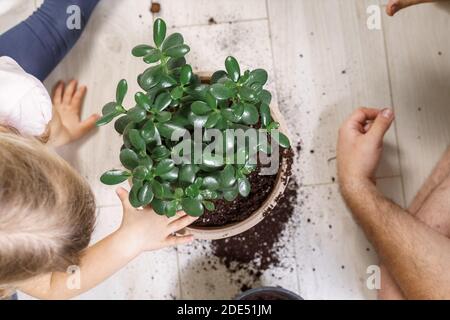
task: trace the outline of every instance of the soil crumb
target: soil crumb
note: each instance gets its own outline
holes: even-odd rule
[[[161,7],[160,3],[156,2],[152,2],[150,9],[151,13],[159,13],[161,9]]]
[[[211,24],[217,24],[216,20],[212,17],[210,19],[209,17],[208,23]]]

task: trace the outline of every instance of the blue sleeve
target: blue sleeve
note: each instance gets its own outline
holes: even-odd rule
[[[0,35],[0,56],[8,56],[12,58],[27,72],[33,75],[43,81],[64,57],[75,44],[81,35],[95,7],[100,0],[45,0],[41,7],[38,9],[27,19],[11,29]],[[81,28],[68,27],[67,22],[73,22],[70,18],[74,12],[80,12]]]

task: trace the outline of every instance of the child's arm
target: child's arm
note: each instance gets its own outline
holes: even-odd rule
[[[50,133],[48,144],[57,147],[64,145],[81,138],[88,133],[95,127],[95,123],[99,116],[100,115],[93,114],[85,120],[81,122],[81,111],[84,98],[86,94],[86,86],[78,86],[77,81],[73,80],[68,83],[67,88],[62,81],[57,84],[53,91],[53,116],[48,126]]]
[[[145,251],[155,250],[170,246],[188,243],[193,240],[193,236],[174,236],[173,234],[189,225],[197,219],[181,213],[170,219],[156,214],[150,209],[138,210],[132,207],[128,200],[128,193],[120,187],[117,192],[122,202],[123,208],[123,220],[119,229],[104,239],[87,249],[82,259],[79,268],[79,288],[71,288],[76,281],[72,281],[75,276],[69,273],[59,272],[44,275],[33,279],[20,286],[20,290],[34,297],[42,299],[68,299],[76,296],[96,286],[115,273],[140,254]]]

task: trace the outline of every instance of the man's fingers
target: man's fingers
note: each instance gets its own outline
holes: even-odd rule
[[[71,101],[73,96],[76,91],[78,83],[76,80],[71,80],[67,86],[63,96],[63,103],[66,104],[70,104]]]
[[[194,240],[194,236],[190,235],[186,235],[188,236],[171,236],[167,238],[166,243],[167,246],[174,246],[186,244],[190,243]]]
[[[187,215],[184,211],[178,211],[175,216],[174,216],[170,218],[169,219],[169,223],[171,223]]]
[[[120,187],[116,189],[116,193],[118,196],[122,204],[122,206],[124,210],[125,211],[131,208],[132,207],[129,201],[128,197],[129,193],[124,188]]]
[[[169,233],[174,233],[178,231],[183,229],[191,224],[199,218],[195,217],[188,216],[187,215],[174,221],[169,224]]]
[[[370,129],[367,134],[375,139],[376,142],[382,142],[384,136],[389,129],[395,117],[393,111],[387,108],[382,110],[374,121],[370,128]]]
[[[62,102],[62,96],[64,91],[64,87],[65,85],[63,81],[59,81],[53,88],[52,99],[54,105],[59,104]]]

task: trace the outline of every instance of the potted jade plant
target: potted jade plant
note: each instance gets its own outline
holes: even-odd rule
[[[104,184],[115,185],[128,180],[131,185],[129,200],[134,207],[152,206],[156,214],[172,217],[181,209],[189,215],[201,217],[188,231],[203,239],[217,239],[231,236],[249,229],[263,219],[268,210],[274,205],[277,197],[283,192],[288,180],[285,152],[291,147],[279,112],[271,102],[272,96],[264,87],[268,79],[267,71],[260,69],[242,72],[236,58],[228,57],[225,61],[225,69],[209,74],[195,74],[184,56],[191,50],[180,33],[175,33],[166,37],[166,23],[159,18],[154,22],[153,35],[154,45],[138,45],[132,51],[133,56],[141,58],[150,66],[136,78],[141,90],[134,95],[135,106],[127,109],[123,104],[128,88],[126,80],[121,80],[117,86],[115,101],[107,103],[102,110],[103,115],[96,124],[102,126],[115,120],[114,127],[124,140],[119,156],[123,167],[105,172],[100,179]],[[272,175],[260,176],[263,166],[256,153],[268,156],[282,156]],[[237,131],[244,135],[244,140],[239,140]],[[258,131],[258,135],[247,134],[252,130]]]

